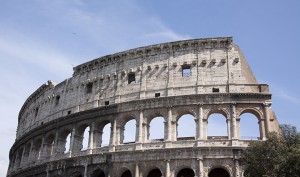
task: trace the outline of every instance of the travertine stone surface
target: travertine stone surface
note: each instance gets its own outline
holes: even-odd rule
[[[10,164],[7,175],[11,177],[40,176],[46,177],[71,176],[97,177],[101,176],[118,177],[129,175],[140,177],[160,173],[165,177],[171,177],[181,175],[189,170],[193,172],[194,176],[205,177],[217,170],[222,170],[230,176],[243,176],[243,170],[239,165],[238,159],[240,150],[247,147],[248,141],[240,138],[240,114],[251,113],[257,117],[259,124],[260,136],[258,141],[264,141],[269,131],[279,131],[279,126],[275,115],[271,109],[271,95],[266,84],[258,84],[239,47],[232,43],[232,37],[194,39],[160,44],[138,48],[98,58],[75,67],[73,76],[58,84],[53,81],[49,81],[36,90],[25,102],[19,113],[17,135],[16,141],[10,152]],[[214,113],[220,113],[226,118],[227,136],[211,137],[207,135],[208,117]],[[194,116],[196,136],[184,138],[177,137],[178,120],[184,113]],[[149,140],[149,126],[152,119],[159,116],[164,117],[164,139],[156,140]],[[135,142],[124,143],[124,126],[130,120],[136,120],[136,135]],[[103,127],[111,123],[110,143],[107,147],[102,144]],[[67,135],[71,136],[69,152],[65,152]],[[84,138],[89,138],[88,148],[83,150],[82,142]],[[85,129],[89,127],[89,137],[83,137]]]

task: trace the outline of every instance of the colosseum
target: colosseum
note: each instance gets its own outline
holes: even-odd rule
[[[73,76],[57,84],[53,81],[49,81],[38,88],[35,92],[30,95],[23,105],[19,113],[16,140],[9,153],[10,163],[6,177],[157,177],[242,177],[245,170],[239,163],[240,152],[252,141],[266,141],[266,133],[272,131],[279,131],[279,125],[276,117],[271,108],[271,95],[267,84],[258,84],[239,47],[233,43],[231,37],[221,37],[186,40],[159,44],[129,50],[98,58],[79,65],[73,68]],[[240,134],[241,115],[245,113],[251,114],[257,118],[259,134],[256,140],[243,139]],[[219,114],[224,117],[224,126],[227,131],[225,136],[212,136],[208,135],[209,125],[208,120],[212,114]],[[187,126],[194,132],[194,136],[183,137],[179,136],[180,119],[188,114],[192,119],[192,124]],[[152,133],[159,130],[149,125],[156,119],[161,119],[161,138],[155,139],[151,138]],[[133,141],[125,141],[127,136],[125,127],[129,121],[134,122],[134,128],[129,128],[135,135]],[[104,144],[104,134],[108,135],[108,142]]]

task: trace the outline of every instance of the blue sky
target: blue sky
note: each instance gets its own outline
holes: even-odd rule
[[[300,62],[300,1],[294,0],[279,0],[275,1],[263,0],[240,1],[236,0],[191,0],[181,1],[167,0],[163,1],[153,0],[149,1],[121,0],[102,1],[92,0],[53,0],[49,1],[43,0],[2,0],[0,7],[0,77],[1,81],[0,94],[1,121],[3,125],[0,131],[0,176],[5,176],[8,163],[8,152],[15,138],[18,112],[27,97],[41,85],[48,80],[60,82],[72,75],[72,67],[95,58],[105,55],[145,45],[184,39],[227,36],[233,36],[235,43],[240,46],[257,79],[261,83],[266,83],[270,85],[270,90],[273,94],[273,103],[272,108],[275,112],[280,122],[295,125],[300,130],[300,94],[299,70]]]

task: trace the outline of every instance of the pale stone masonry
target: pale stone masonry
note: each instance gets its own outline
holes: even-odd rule
[[[238,46],[232,43],[232,37],[220,37],[179,41],[142,47],[98,58],[74,67],[73,76],[58,84],[53,81],[49,81],[36,90],[25,102],[19,113],[17,135],[16,141],[10,152],[10,164],[7,175],[9,177],[37,176],[46,177],[81,177],[125,177],[130,176],[141,177],[162,176],[166,177],[183,176],[214,177],[216,173],[225,176],[243,176],[244,169],[240,167],[238,158],[241,149],[246,148],[249,141],[240,138],[240,114],[251,113],[257,117],[259,124],[260,136],[258,141],[266,140],[267,133],[271,131],[279,131],[279,126],[275,115],[271,109],[271,95],[266,84],[258,84],[254,76]],[[227,136],[211,137],[207,135],[208,119],[210,115],[215,113],[221,114],[226,118]],[[177,137],[178,120],[185,114],[193,115],[195,122],[195,137],[181,138]],[[164,139],[158,140],[149,140],[150,122],[157,117],[164,117]],[[129,143],[124,143],[124,125],[131,120],[136,120],[136,133],[135,142]],[[110,141],[109,146],[103,146],[102,141],[103,129],[106,124],[111,124]],[[83,133],[89,127],[89,139],[87,151],[82,149]],[[68,134],[70,138],[70,149],[65,153]]]

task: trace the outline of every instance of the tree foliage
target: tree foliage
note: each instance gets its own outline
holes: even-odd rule
[[[244,176],[247,177],[300,177],[300,134],[294,126],[288,125],[281,125],[282,132],[281,134],[277,134],[273,132],[268,135],[268,140],[264,141],[254,141],[250,143],[248,148],[244,150],[240,159],[242,164],[246,170]]]

